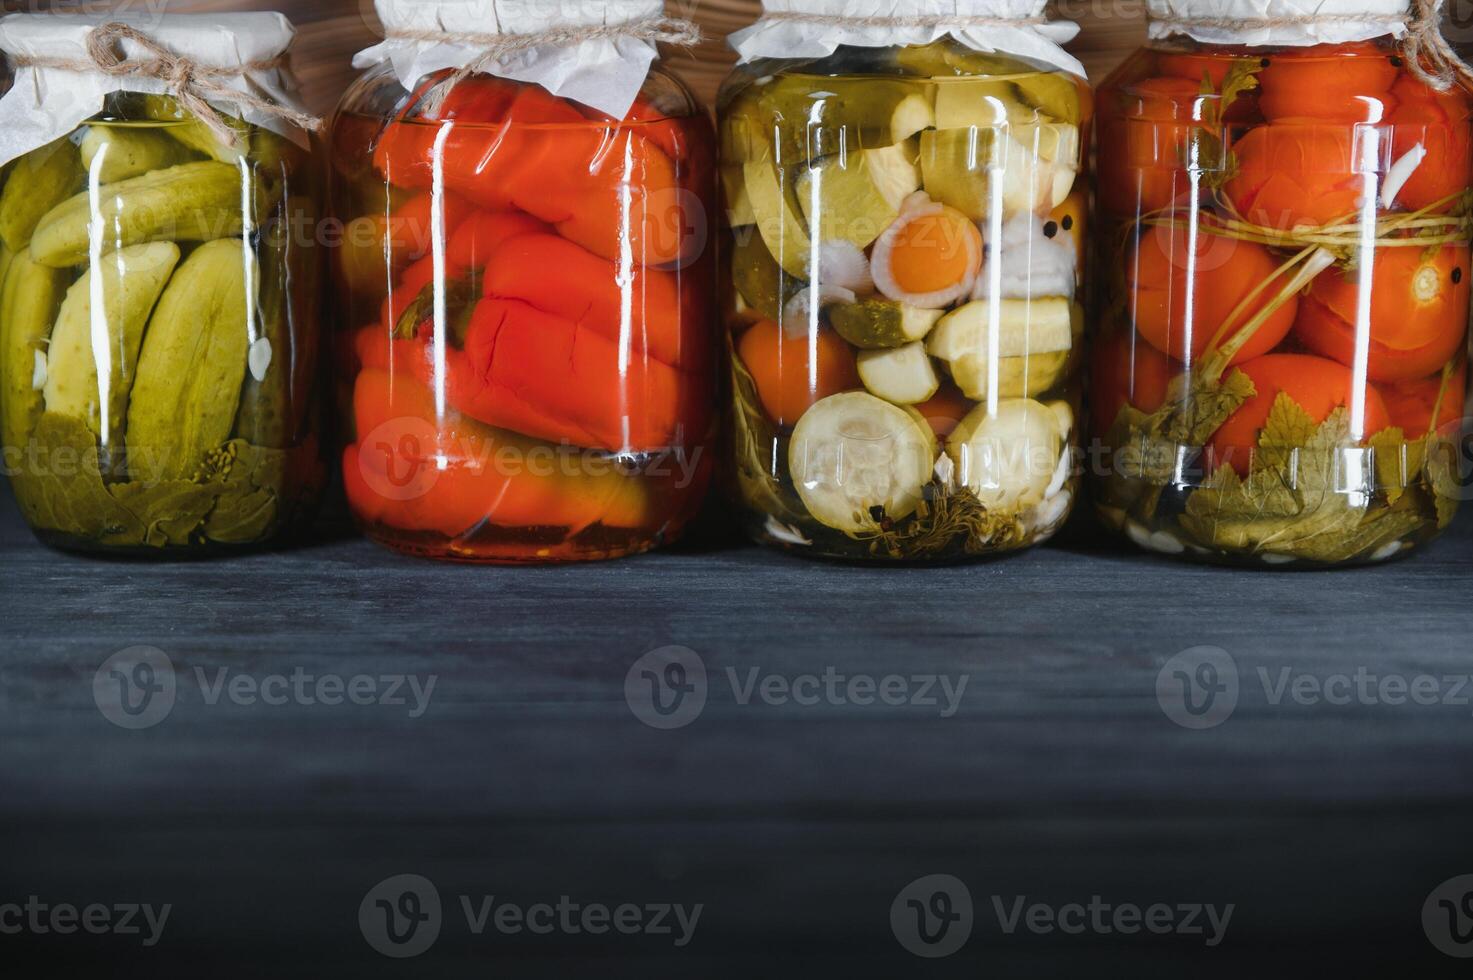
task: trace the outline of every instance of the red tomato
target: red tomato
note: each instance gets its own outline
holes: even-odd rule
[[[1379,389],[1388,408],[1392,425],[1402,428],[1409,439],[1415,439],[1434,430],[1442,430],[1465,417],[1467,369],[1466,362],[1451,378],[1434,425],[1432,414],[1442,387],[1441,373],[1428,378],[1380,385]]]
[[[1262,92],[1259,102],[1264,117],[1270,121],[1361,122],[1382,123],[1395,102],[1389,91],[1400,73],[1388,52],[1371,41],[1350,44],[1320,45],[1287,51],[1270,57],[1268,66],[1258,75]]]
[[[1212,465],[1230,464],[1241,474],[1247,473],[1262,430],[1266,424],[1279,393],[1286,393],[1317,422],[1323,422],[1339,407],[1350,407],[1357,401],[1364,406],[1365,429],[1362,436],[1370,436],[1389,427],[1390,418],[1382,397],[1374,387],[1367,384],[1358,395],[1354,391],[1352,372],[1344,366],[1322,358],[1297,354],[1271,354],[1242,364],[1239,368],[1253,380],[1257,394],[1223,424],[1210,442]]]
[[[1457,203],[1456,196],[1469,186],[1469,171],[1473,164],[1473,136],[1469,128],[1470,100],[1466,92],[1457,86],[1445,93],[1439,93],[1411,75],[1404,75],[1391,89],[1398,103],[1388,120],[1394,127],[1393,158],[1398,160],[1419,145],[1426,151],[1426,156],[1397,194],[1396,201],[1410,210],[1420,210],[1442,201],[1437,211],[1445,211]]]
[[[1161,352],[1186,363],[1200,357],[1215,338],[1225,342],[1279,292],[1272,284],[1263,290],[1247,310],[1227,321],[1245,297],[1281,264],[1261,245],[1205,234],[1192,238],[1182,230],[1159,226],[1143,233],[1125,271],[1135,323],[1142,336]],[[1298,297],[1292,298],[1270,316],[1233,360],[1233,364],[1267,353],[1279,344],[1294,326]]]
[[[1181,368],[1133,331],[1118,330],[1097,344],[1093,352],[1091,398],[1095,436],[1103,437],[1114,424],[1122,409],[1127,405],[1147,414],[1155,413],[1165,402],[1169,384]]]
[[[1316,125],[1285,122],[1253,128],[1233,146],[1238,171],[1223,189],[1237,210],[1251,222],[1271,228],[1288,229],[1303,225],[1319,226],[1355,215],[1368,188],[1373,192],[1378,189],[1374,181],[1356,171],[1353,127]]]
[[[1348,365],[1354,365],[1362,290],[1369,290],[1370,378],[1377,381],[1397,381],[1423,377],[1440,370],[1465,343],[1469,311],[1469,248],[1449,245],[1428,257],[1423,249],[1407,247],[1381,249],[1374,259],[1370,281],[1353,273],[1349,277],[1337,268],[1328,269],[1315,280],[1302,304],[1295,334],[1307,348]]]
[[[1199,96],[1199,86],[1184,78],[1153,78],[1131,84],[1113,93],[1114,112],[1102,112],[1099,120],[1101,151],[1098,158],[1101,206],[1112,215],[1131,217],[1168,207],[1188,191],[1190,185],[1184,162],[1192,129],[1193,104]]]
[[[1257,63],[1262,56],[1244,48],[1233,53],[1232,48],[1211,54],[1193,53],[1164,53],[1158,56],[1157,69],[1161,75],[1186,79],[1196,84],[1200,90],[1204,82],[1219,93],[1228,73],[1235,64],[1248,58]],[[1242,93],[1222,110],[1222,121],[1233,124],[1252,121],[1259,114],[1254,90]]]

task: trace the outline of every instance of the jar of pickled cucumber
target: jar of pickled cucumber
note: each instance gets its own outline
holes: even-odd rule
[[[1065,523],[1075,499],[1083,322],[1081,294],[1088,183],[1082,174],[1092,100],[1080,66],[1056,44],[1073,36],[1073,25],[1035,23],[1043,3],[919,2],[885,5],[895,19],[847,19],[844,2],[769,2],[765,19],[733,39],[743,61],[722,91],[719,109],[726,222],[726,324],[730,350],[733,487],[747,531],[759,541],[811,556],[888,561],[946,561],[1018,550],[1048,539]]]
[[[1092,397],[1095,436],[1100,440],[1097,502],[1104,521],[1147,550],[1212,560],[1311,567],[1379,561],[1398,556],[1433,537],[1452,520],[1466,480],[1460,471],[1467,370],[1473,134],[1464,71],[1446,61],[1418,60],[1397,39],[1412,16],[1404,2],[1349,0],[1322,3],[1306,18],[1297,4],[1151,0],[1153,41],[1101,86],[1099,105],[1098,268],[1101,288],[1095,326]]]
[[[344,97],[332,132],[333,203],[345,226],[336,264],[340,317],[340,396],[346,439],[343,460],[349,504],[367,536],[412,555],[470,562],[515,563],[602,559],[642,552],[675,539],[699,508],[712,471],[715,406],[714,252],[705,224],[715,196],[714,137],[709,121],[685,86],[656,62],[656,41],[689,39],[695,28],[663,18],[659,0],[533,5],[484,0],[438,3],[379,0],[387,40],[358,59],[369,71]]]
[[[280,14],[148,18],[16,15],[0,20],[0,44],[17,71],[17,83],[0,102],[0,161],[6,164],[0,191],[0,415],[4,460],[21,511],[42,541],[69,549],[143,555],[192,555],[273,544],[310,519],[325,481],[326,459],[319,438],[319,251],[314,247],[321,185],[310,149],[311,118],[292,105],[291,80],[280,64],[295,32]]]

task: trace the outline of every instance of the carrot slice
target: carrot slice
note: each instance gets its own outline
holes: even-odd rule
[[[793,426],[812,405],[833,394],[861,387],[854,350],[835,332],[826,328],[811,336],[787,337],[777,323],[764,319],[748,329],[739,341],[738,354],[756,383],[758,394],[769,417],[780,426]]]

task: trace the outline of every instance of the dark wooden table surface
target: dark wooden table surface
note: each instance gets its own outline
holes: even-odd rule
[[[39,548],[0,492],[0,900],[173,905],[161,942],[150,950],[123,936],[0,935],[0,956],[33,951],[85,971],[24,976],[180,975],[317,976],[1026,976],[1307,975],[1344,960],[1350,976],[1466,976],[1466,962],[1438,954],[1422,928],[1422,904],[1440,882],[1473,871],[1473,690],[1452,686],[1471,671],[1473,536],[1466,524],[1416,559],[1378,569],[1322,574],[1243,573],[1124,554],[1080,524],[1060,543],[1008,560],[960,568],[899,571],[804,563],[733,542],[711,528],[675,552],[603,566],[508,570],[441,566],[393,556],[330,526],[306,548],[215,563],[155,565],[82,560]],[[695,939],[680,949],[666,936],[471,934],[458,897],[486,895],[500,902],[702,903]],[[1019,896],[1057,908],[1068,902],[1235,906],[1220,946],[1196,936],[1005,932],[995,907]],[[923,703],[769,703],[740,695],[754,667],[761,675],[968,679],[954,715]],[[407,872],[431,879],[445,905],[440,939],[418,959],[391,960],[372,951],[359,924],[359,904],[379,881]],[[428,707],[315,703],[293,695],[280,707],[210,696],[222,672],[258,683],[274,675],[436,677]],[[892,933],[890,905],[904,885],[927,874],[952,874],[969,888],[976,919],[969,943],[948,959],[914,958]],[[706,707],[687,727],[662,731],[640,722],[625,692],[626,674],[641,655],[670,644],[690,648],[707,670]],[[1195,731],[1172,722],[1157,692],[1158,675],[1173,655],[1204,645],[1226,650],[1241,682],[1235,711],[1217,727]],[[127,731],[106,719],[93,680],[111,654],[140,644],[165,652],[178,680],[172,711],[152,727]],[[1343,706],[1277,689],[1286,669],[1291,677],[1437,678],[1439,704],[1390,704],[1373,693]]]

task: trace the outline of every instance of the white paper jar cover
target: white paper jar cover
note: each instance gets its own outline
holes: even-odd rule
[[[1408,0],[1148,0],[1149,34],[1154,40],[1182,33],[1202,43],[1215,44],[1305,46],[1324,43],[1345,43],[1389,35],[1399,37],[1406,33],[1406,23],[1413,18]],[[1238,21],[1242,24],[1180,25],[1192,21]],[[1268,24],[1264,22],[1278,20],[1304,20],[1317,17],[1317,22]]]
[[[92,30],[106,23],[123,23],[153,38],[171,52],[209,67],[232,68],[278,59],[285,54],[295,36],[295,27],[280,13],[180,14],[150,15],[141,11],[102,15],[14,14],[0,19],[0,49],[13,60],[19,58],[90,62],[86,45]],[[169,86],[161,79],[32,66],[17,68],[14,87],[0,100],[0,165],[65,136],[103,109],[106,96],[117,91],[167,95]],[[282,67],[272,67],[216,79],[229,87],[302,112],[292,80]],[[223,101],[210,100],[218,111],[268,129],[307,147],[309,137],[288,120]],[[128,60],[152,57],[134,41],[125,39],[118,43],[122,56]]]
[[[564,28],[617,26],[654,20],[666,14],[661,0],[383,0],[376,0],[375,9],[388,35],[384,41],[357,54],[353,65],[361,70],[388,63],[404,89],[413,90],[424,76],[443,70],[463,68],[482,59],[486,51],[468,39],[476,36],[533,34]],[[507,55],[483,70],[501,77],[539,84],[555,95],[577,101],[619,119],[625,116],[633,104],[658,53],[655,43],[637,37],[614,37],[543,45]],[[426,33],[464,36],[467,42],[431,41],[393,35]]]
[[[743,62],[761,58],[820,58],[830,55],[841,45],[880,47],[929,44],[949,35],[966,46],[983,53],[999,52],[1029,58],[1085,78],[1085,68],[1061,46],[1076,36],[1080,28],[1072,22],[1029,23],[1044,14],[1047,0],[764,0],[767,14],[801,14],[845,18],[849,21],[823,25],[768,17],[731,36],[731,43]],[[936,26],[879,26],[860,23],[861,17],[938,19]],[[946,18],[994,18],[1000,21],[1019,21],[1016,25],[998,23],[978,27],[944,23]]]

